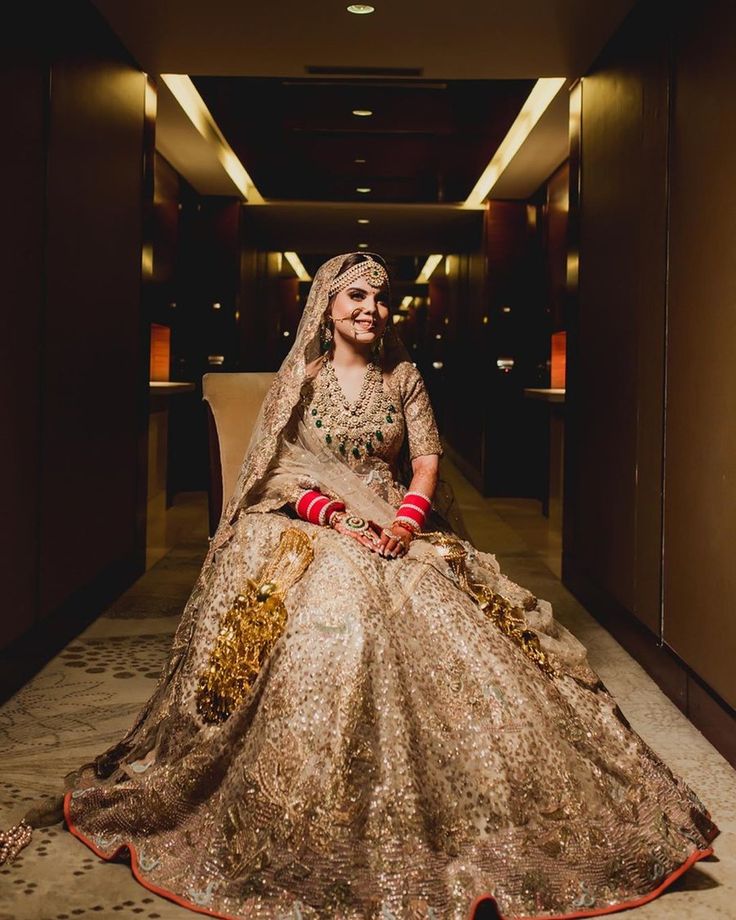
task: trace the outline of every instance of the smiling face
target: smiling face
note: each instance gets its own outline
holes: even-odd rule
[[[354,345],[358,343],[370,345],[384,333],[390,311],[387,288],[375,288],[364,278],[360,277],[335,295],[330,313],[334,321],[335,336]]]

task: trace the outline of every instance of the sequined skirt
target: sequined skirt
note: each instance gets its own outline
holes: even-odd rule
[[[472,573],[521,608],[559,668],[551,677],[486,617],[476,601],[454,583],[441,561],[426,553],[389,561],[342,535],[277,513],[241,515],[234,538],[219,550],[198,598],[194,629],[164,669],[158,687],[126,738],[85,767],[64,802],[68,828],[103,859],[129,854],[136,878],[149,890],[214,917],[370,920],[469,920],[483,896],[492,896],[502,917],[581,917],[645,902],[696,860],[707,855],[717,830],[700,800],[632,730],[611,696],[588,666],[582,648],[553,617],[550,605],[502,575],[494,558],[467,545]],[[315,555],[304,575],[286,594],[287,624],[243,705],[220,724],[204,723],[197,710],[197,685],[217,635],[218,623],[244,578],[255,578],[287,526],[308,531]]]

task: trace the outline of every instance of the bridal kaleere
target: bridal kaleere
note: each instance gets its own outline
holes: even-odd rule
[[[331,359],[340,321],[352,322],[356,340],[371,321],[331,315],[331,308],[358,283],[365,293],[389,291],[385,262],[372,254],[345,253],[324,262],[315,275],[294,341],[262,405],[242,466],[181,619],[156,688],[123,738],[67,777],[62,810],[69,830],[103,860],[128,857],[141,885],[188,908],[214,917],[367,920],[468,920],[484,907],[503,918],[566,918],[594,916],[646,903],[711,850],[718,829],[697,796],[637,735],[586,660],[586,650],[553,616],[552,605],[504,576],[494,555],[479,550],[468,540],[448,486],[441,478],[434,493],[416,484],[421,459],[443,454],[425,384],[389,320],[375,343],[357,400],[346,399]],[[29,821],[21,821],[4,838],[8,858],[29,840]],[[387,552],[370,549],[380,539]]]

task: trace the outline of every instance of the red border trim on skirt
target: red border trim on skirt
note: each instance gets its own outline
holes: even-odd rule
[[[140,874],[137,852],[135,846],[129,843],[120,843],[110,855],[105,854],[73,824],[70,814],[70,803],[72,791],[65,793],[63,805],[64,815],[69,831],[87,846],[98,856],[107,861],[114,859],[120,851],[127,848],[131,856],[131,869],[136,880],[148,890],[190,910],[224,920],[242,920],[242,917],[217,912],[187,900],[172,892],[154,885]],[[504,917],[499,913],[500,920],[575,920],[579,918],[594,917],[635,908],[653,900],[697,862],[713,854],[713,848],[709,847],[703,850],[697,850],[662,881],[658,887],[642,897],[599,909],[589,909],[571,913],[552,915],[532,915],[525,917]],[[497,903],[492,894],[487,893],[476,896],[471,905],[467,920],[473,920],[476,910],[482,902],[489,901],[498,909]]]

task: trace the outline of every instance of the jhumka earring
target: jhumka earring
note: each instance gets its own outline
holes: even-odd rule
[[[385,330],[372,344],[371,348],[372,358],[374,362],[379,361],[383,358],[384,352],[384,340]]]
[[[332,328],[323,319],[320,325],[320,348],[322,353],[326,353],[329,349],[333,338]]]

